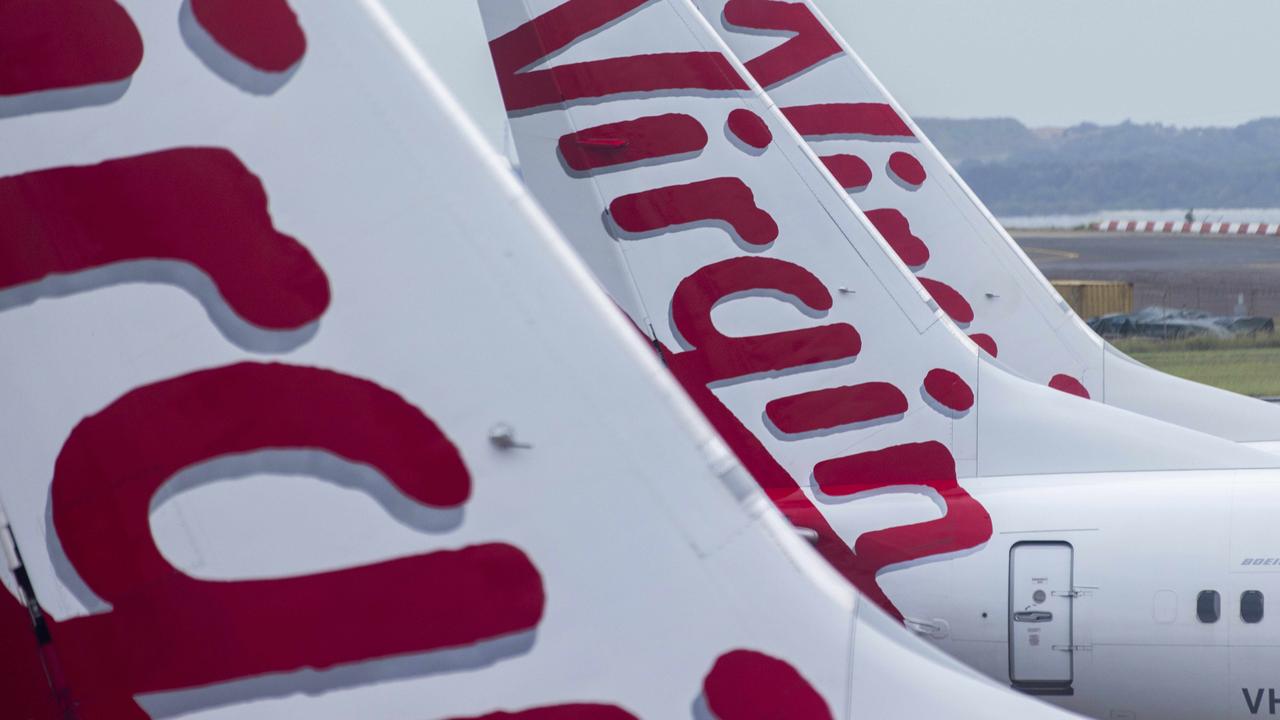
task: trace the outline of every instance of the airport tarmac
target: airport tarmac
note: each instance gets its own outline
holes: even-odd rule
[[[1013,236],[1037,265],[1054,277],[1076,277],[1082,274],[1148,272],[1270,275],[1280,279],[1280,237],[1167,234],[1061,232],[1021,232]]]
[[[1243,314],[1280,316],[1280,237],[1252,236],[1203,236],[1192,234],[1067,232],[1062,231],[1017,231],[1013,237],[1047,278],[1132,282],[1134,287],[1134,310],[1153,305],[1208,311],[1219,314],[1234,314],[1243,300]]]
[[[1032,260],[1049,279],[1119,280],[1135,283],[1135,308],[1153,305],[1194,308],[1220,313],[1232,313],[1242,294],[1248,314],[1280,316],[1280,237],[1047,231],[1017,231],[1013,236]]]

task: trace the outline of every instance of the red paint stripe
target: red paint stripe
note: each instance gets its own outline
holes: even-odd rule
[[[899,257],[910,267],[917,268],[926,264],[930,257],[929,249],[922,240],[911,232],[909,220],[898,210],[890,208],[867,211],[865,214]]]
[[[879,103],[840,103],[836,104],[823,104],[782,108],[783,113],[800,134],[808,137],[832,135],[864,135],[890,137],[914,137],[909,127],[890,105]]]
[[[706,148],[708,135],[702,124],[690,115],[673,113],[602,125],[562,136],[559,141],[559,150],[567,165],[575,171],[582,172],[696,152]]]
[[[927,180],[927,174],[925,169],[918,159],[909,153],[897,152],[892,154],[888,163],[888,170],[904,183],[913,187],[919,187]]]
[[[974,313],[971,306],[960,293],[946,283],[923,277],[917,278],[938,304],[941,309],[957,323],[966,324],[972,322],[974,318]]]
[[[1137,221],[1131,221],[1126,224],[1125,231],[1128,232],[1132,232],[1136,231],[1137,225]]]
[[[827,59],[841,54],[841,47],[803,3],[770,0],[730,0],[724,5],[723,16],[731,30],[735,27],[794,34],[780,45],[745,63],[747,69],[761,86],[767,88],[793,77]]]
[[[615,706],[598,704],[574,704],[551,706],[516,712],[496,712],[472,718],[470,720],[637,720],[636,716]],[[457,720],[468,720],[459,718]]]
[[[762,118],[752,111],[740,108],[732,111],[729,115],[727,122],[727,128],[734,136],[751,147],[758,149],[765,149],[772,141],[773,137],[769,128]]]
[[[713,307],[727,298],[757,291],[786,294],[813,311],[830,309],[833,299],[820,279],[801,266],[764,257],[738,257],[705,266],[681,282],[673,296],[670,311],[679,336],[693,349],[675,354],[660,344],[660,352],[677,379],[769,497],[794,525],[816,532],[815,550],[867,597],[896,617],[902,617],[875,581],[875,568],[858,557],[801,489],[795,479],[708,387],[713,383],[856,357],[862,342],[854,327],[841,323],[748,337],[723,336],[709,317]]]
[[[711,715],[718,720],[771,720],[777,718],[792,720],[832,720],[831,711],[823,699],[794,667],[783,661],[756,651],[736,650],[718,658],[703,684],[703,696]]]
[[[844,189],[851,191],[861,190],[868,186],[873,178],[873,173],[869,165],[858,156],[847,154],[838,154],[820,157],[820,159]]]
[[[779,230],[771,215],[757,206],[751,189],[740,179],[726,177],[677,186],[670,186],[619,197],[610,204],[610,213],[617,226],[626,232],[643,234],[662,231],[693,223],[708,221],[719,221],[728,224],[743,242],[758,246],[767,245],[777,238]]]
[[[262,184],[229,150],[186,148],[109,161],[94,166],[57,168],[0,179],[0,290],[34,282],[55,274],[73,273],[125,261],[151,259],[187,261],[209,276],[231,309],[249,323],[272,330],[297,328],[318,320],[330,301],[327,277],[306,249],[295,240],[274,230]]]
[[[37,642],[31,618],[26,608],[5,589],[0,589],[0,697],[4,697],[4,706],[7,716],[32,720],[57,720],[74,716],[52,692],[41,661],[41,649]]]
[[[823,461],[814,468],[814,477],[825,494],[838,497],[848,496],[885,487],[905,485],[930,485],[955,479],[954,461],[948,449],[940,443],[931,441],[889,447],[884,449]]]
[[[457,508],[468,498],[471,478],[455,446],[426,415],[391,391],[367,381],[326,370],[274,364],[244,363],[198,372],[133,390],[75,427],[55,463],[51,494],[53,522],[66,555],[90,589],[112,605],[111,612],[60,623],[55,633],[58,651],[84,717],[138,717],[133,698],[139,694],[196,687],[243,678],[465,646],[535,628],[543,614],[545,597],[540,574],[520,549],[504,544],[484,544],[291,578],[230,582],[197,580],[175,570],[158,550],[148,524],[155,492],[179,471],[209,460],[269,449],[312,449],[372,468],[409,504]]]
[[[936,520],[865,533],[856,542],[855,551],[859,559],[874,573],[893,565],[978,546],[991,537],[992,529],[990,517],[983,507],[957,483],[953,457],[943,444],[931,442],[895,446],[881,450],[825,461],[814,468],[814,478],[825,493],[834,496],[846,496],[887,487],[920,485],[936,490],[946,510],[944,516]]]
[[[279,73],[289,70],[303,59],[307,46],[306,37],[295,14],[286,0],[190,0],[192,12],[196,20],[223,49],[253,67],[264,72]]]
[[[709,383],[729,379],[854,358],[861,350],[861,337],[851,325],[839,323],[746,337],[726,336],[719,332],[711,318],[713,307],[733,297],[756,293],[788,296],[812,312],[824,312],[832,308],[833,298],[819,279],[800,266],[771,258],[751,256],[739,256],[704,266],[680,282],[672,297],[670,312],[675,329],[686,344],[697,349],[680,355],[682,364],[697,365],[695,374]]]
[[[954,411],[961,412],[967,411],[973,406],[975,399],[974,393],[967,383],[958,375],[953,372],[942,369],[933,369],[927,374],[923,384],[926,393],[940,404]]]
[[[724,91],[748,89],[746,83],[720,52],[661,53],[598,60],[557,66],[543,70],[529,71],[525,69],[568,47],[584,36],[620,20],[648,2],[644,0],[570,0],[490,42],[490,49],[507,111],[512,112],[559,103],[632,92],[700,90]]]
[[[854,358],[861,350],[861,337],[851,325],[840,323],[747,337],[731,337],[720,334],[710,316],[714,305],[736,295],[765,292],[776,297],[778,293],[792,297],[809,309],[820,312],[831,307],[831,296],[816,277],[793,264],[762,257],[739,257],[708,265],[681,281],[672,299],[671,316],[680,338],[700,352],[682,354],[682,362],[697,365],[696,374],[710,382]]]
[[[132,76],[141,63],[143,52],[142,38],[127,12],[115,0],[4,0],[0,5],[0,96],[13,95],[123,81]]]
[[[766,414],[775,427],[784,433],[795,434],[812,432],[902,415],[908,410],[908,401],[904,394],[890,383],[874,382],[857,385],[822,389],[773,400],[766,405]]]
[[[1218,230],[1218,234],[1230,234],[1230,232],[1233,224],[1224,222],[1220,224]]]
[[[1077,379],[1071,376],[1064,374],[1058,374],[1053,377],[1048,384],[1051,388],[1087,399],[1091,398],[1090,394],[1085,386]]]
[[[983,333],[973,333],[968,337],[983,350],[993,357],[998,357],[998,344],[991,335]]]

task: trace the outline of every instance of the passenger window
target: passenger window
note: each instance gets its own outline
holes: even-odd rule
[[[1220,616],[1220,595],[1217,591],[1211,590],[1205,590],[1198,593],[1196,608],[1198,618],[1201,623],[1213,623],[1217,622]]]
[[[1262,592],[1254,590],[1242,592],[1240,612],[1242,620],[1247,623],[1257,623],[1262,620],[1264,613],[1264,600]]]

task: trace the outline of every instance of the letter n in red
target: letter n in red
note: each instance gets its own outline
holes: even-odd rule
[[[582,99],[597,98],[622,93],[691,90],[729,91],[746,89],[746,84],[720,52],[680,52],[647,54],[558,65],[544,70],[526,70],[531,66],[570,46],[583,37],[621,21],[632,12],[647,4],[650,0],[570,0],[490,42],[490,50],[507,111],[514,112]]]
[[[724,7],[724,18],[727,24],[752,30],[777,31],[793,34],[786,42],[745,63],[748,70],[761,86],[767,88],[794,76],[841,52],[841,47],[803,3],[792,3],[775,0],[730,0]]]

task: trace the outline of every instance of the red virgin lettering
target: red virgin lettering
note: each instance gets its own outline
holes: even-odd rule
[[[546,604],[540,574],[521,550],[506,544],[485,544],[293,578],[234,582],[196,581],[169,565],[156,547],[149,528],[150,504],[158,489],[179,471],[210,459],[278,448],[312,449],[375,468],[409,500],[431,506],[458,507],[470,496],[470,477],[455,447],[430,419],[395,394],[372,383],[324,370],[272,364],[245,363],[186,375],[132,391],[74,428],[57,460],[51,494],[54,525],[67,556],[87,585],[113,607],[110,612],[58,624],[56,647],[85,718],[142,717],[131,699],[137,694],[202,686],[236,679],[463,646],[535,628]]]
[[[766,406],[766,415],[778,430],[791,434],[814,432],[904,415],[908,408],[908,401],[904,394],[891,383],[874,382],[857,385],[822,389],[771,401]]]
[[[948,409],[957,412],[965,412],[973,406],[975,399],[974,393],[967,383],[958,375],[950,371],[942,369],[934,369],[928,372],[923,383],[926,393],[937,402]]]
[[[861,568],[866,574],[859,585],[875,583],[875,574],[886,567],[939,554],[958,551],[978,546],[990,538],[992,531],[990,516],[957,482],[953,457],[947,447],[934,441],[889,447],[885,449],[825,461],[814,467],[814,477],[825,494],[836,496],[846,496],[894,486],[915,485],[927,487],[938,493],[944,505],[945,516],[935,520],[865,533],[855,542],[855,551],[864,564]]]
[[[205,31],[229,53],[258,70],[271,73],[284,73],[303,59],[306,49],[306,38],[296,16],[286,0],[190,0],[193,16]]]
[[[682,386],[774,503],[795,526],[813,530],[818,535],[814,546],[818,553],[873,601],[895,616],[901,616],[865,570],[857,556],[761,442],[709,388],[712,383],[829,362],[853,359],[861,350],[861,338],[851,325],[837,324],[750,337],[727,337],[717,331],[711,319],[711,309],[723,300],[753,292],[780,293],[790,296],[815,312],[830,310],[834,300],[819,279],[803,267],[776,259],[741,256],[705,266],[681,282],[672,297],[671,312],[678,334],[694,348],[677,354],[659,343],[664,359]]]
[[[689,115],[673,113],[602,125],[562,136],[558,142],[559,151],[567,166],[577,172],[616,168],[640,162],[680,156],[700,151],[706,147],[709,138],[706,131],[698,120]]]
[[[831,309],[833,299],[819,279],[800,266],[772,258],[738,257],[707,265],[681,281],[673,295],[671,309],[674,324],[682,339],[695,348],[680,365],[688,370],[696,363],[705,383],[853,358],[861,351],[861,338],[854,327],[842,323],[748,337],[731,337],[719,333],[710,317],[715,305],[731,297],[757,292],[780,292],[792,297],[815,312]]]
[[[840,54],[841,47],[803,3],[783,2],[772,0],[731,0],[724,6],[724,18],[729,25],[754,30],[777,31],[794,35],[781,45],[745,63],[747,69],[764,89],[789,79],[829,58]]]
[[[974,318],[974,313],[972,307],[959,292],[946,283],[928,278],[917,277],[920,282],[942,309],[952,320],[961,325],[965,325],[972,322]]]
[[[115,0],[0,0],[0,96],[4,96],[117,82],[129,79],[140,65],[143,54],[142,39],[127,12]]]
[[[0,672],[0,697],[4,698],[5,711],[14,717],[32,720],[58,720],[65,717],[64,711],[50,686],[50,680],[41,661],[41,652],[28,611],[4,587],[0,586]]]
[[[783,717],[799,720],[830,720],[832,716],[824,699],[790,663],[755,650],[737,649],[719,656],[704,679],[700,704],[717,720],[772,720]],[[567,704],[514,712],[499,711],[467,720],[637,720],[634,715],[616,706],[601,704]]]
[[[473,718],[469,720],[638,720],[634,715],[615,706],[598,704],[573,704],[539,708],[516,712],[496,712]]]
[[[752,111],[740,108],[732,111],[729,115],[727,123],[727,128],[732,135],[748,146],[757,150],[764,150],[772,141],[772,133],[762,118]]]
[[[208,276],[231,309],[246,322],[270,330],[296,329],[316,321],[329,305],[330,293],[326,275],[303,245],[274,229],[262,183],[230,151],[208,148],[183,148],[104,162],[93,166],[65,167],[0,178],[0,291],[52,277],[129,261],[168,260],[190,263]]]
[[[954,461],[950,451],[942,443],[930,442],[909,444],[823,461],[816,466],[814,472],[815,479],[826,494],[834,496],[846,496],[890,486],[905,485],[928,485],[942,481],[955,481]]]
[[[560,65],[542,70],[525,69],[571,45],[584,36],[610,25],[652,0],[570,0],[489,43],[499,84],[507,110],[513,112],[547,105],[632,92],[680,91],[697,90],[728,91],[748,89],[746,84],[720,52],[683,52],[650,54]]]
[[[1053,377],[1048,384],[1051,388],[1086,399],[1090,399],[1091,395],[1082,382],[1072,376],[1064,374],[1058,374]]]
[[[848,191],[859,191],[864,189],[869,185],[873,178],[872,170],[866,162],[857,156],[849,154],[837,154],[835,155],[823,156],[819,158],[843,188]]]
[[[912,233],[909,221],[900,211],[891,208],[866,211],[866,216],[902,261],[910,267],[917,268],[926,264],[930,257],[929,249],[922,239]]]
[[[989,354],[993,357],[997,357],[999,350],[998,345],[991,335],[984,333],[975,333],[968,336],[977,346]]]
[[[771,215],[757,206],[752,190],[739,178],[724,177],[682,185],[659,188],[616,198],[609,206],[611,216],[619,228],[628,233],[645,234],[668,231],[690,224],[704,222],[722,222],[744,243],[756,246],[768,245],[778,238],[779,227]]]
[[[833,103],[782,108],[783,113],[801,135],[808,137],[840,136],[914,137],[909,127],[891,106],[881,103]]]
[[[892,154],[887,166],[891,175],[910,190],[918,189],[927,179],[927,173],[920,161],[911,154],[903,152],[897,152]]]
[[[825,701],[800,673],[788,663],[760,652],[748,650],[736,650],[720,656],[704,681],[703,696],[712,715],[719,720],[772,720],[783,717],[793,720],[832,720],[831,712]]]

